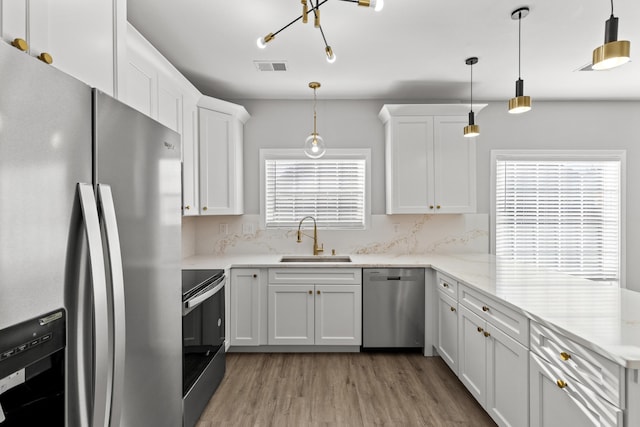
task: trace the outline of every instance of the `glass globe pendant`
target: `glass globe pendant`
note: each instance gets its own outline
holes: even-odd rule
[[[313,89],[314,93],[314,102],[313,106],[314,112],[314,124],[313,131],[309,137],[305,140],[304,149],[305,155],[313,159],[317,159],[321,157],[325,154],[326,150],[325,144],[323,138],[318,134],[317,129],[316,97],[316,89],[321,86],[319,82],[310,82],[309,87]]]

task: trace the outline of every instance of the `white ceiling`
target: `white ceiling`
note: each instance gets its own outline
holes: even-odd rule
[[[518,69],[518,22],[511,19],[511,12],[520,6],[530,6],[530,15],[522,21],[522,77],[525,82],[525,93],[535,100],[640,100],[640,30],[640,0],[616,0],[614,13],[619,19],[619,39],[631,40],[632,62],[609,72],[575,71],[591,61],[592,49],[603,43],[605,20],[610,16],[610,2],[606,0],[576,0],[515,2],[507,0],[387,0],[381,12],[337,0],[330,0],[320,7],[323,30],[338,59],[334,64],[326,63],[322,38],[310,19],[308,24],[296,23],[281,33],[262,50],[257,48],[256,39],[280,28],[301,14],[301,0],[128,0],[128,20],[204,94],[228,100],[253,99],[309,99],[313,94],[306,84],[313,80],[321,81],[318,99],[373,99],[425,101],[468,100],[470,71],[464,60],[472,55],[480,58],[474,68],[474,98],[482,101],[505,100],[514,96]],[[287,72],[258,72],[253,60],[287,61]]]

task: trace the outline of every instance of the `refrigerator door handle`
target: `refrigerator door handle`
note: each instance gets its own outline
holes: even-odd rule
[[[113,427],[119,427],[122,408],[122,402],[124,387],[125,344],[126,340],[124,283],[122,257],[114,202],[110,185],[98,184],[98,202],[100,215],[103,222],[106,240],[107,258],[109,263],[113,301],[112,317],[113,331],[113,350],[114,358],[113,363],[111,409],[109,425]]]
[[[106,426],[109,402],[107,398],[110,394],[108,378],[109,366],[109,350],[108,337],[109,333],[108,316],[108,300],[103,250],[98,213],[94,192],[92,184],[79,183],[77,188],[85,227],[88,248],[93,297],[93,325],[94,329],[93,344],[94,367],[93,372],[93,399],[91,421],[92,426]]]

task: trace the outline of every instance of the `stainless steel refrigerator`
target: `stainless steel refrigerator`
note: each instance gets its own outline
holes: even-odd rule
[[[0,42],[0,247],[0,330],[59,308],[66,309],[67,323],[65,401],[67,426],[178,426],[182,425],[181,322],[181,188],[180,135],[116,100],[7,45]]]

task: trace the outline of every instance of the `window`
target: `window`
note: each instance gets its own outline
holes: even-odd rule
[[[495,190],[493,200],[495,204],[494,227],[495,254],[500,257],[578,276],[592,280],[616,284],[622,283],[622,222],[624,152],[587,152],[583,153],[557,152],[516,152],[494,151],[492,155]]]
[[[297,226],[299,221],[306,216],[313,216],[316,220],[319,228],[344,229],[365,229],[367,222],[367,214],[369,210],[368,177],[370,150],[339,150],[333,149],[320,159],[310,159],[305,157],[301,150],[261,150],[262,184],[263,194],[262,201],[263,205],[262,214],[266,228],[284,227],[288,228]]]

